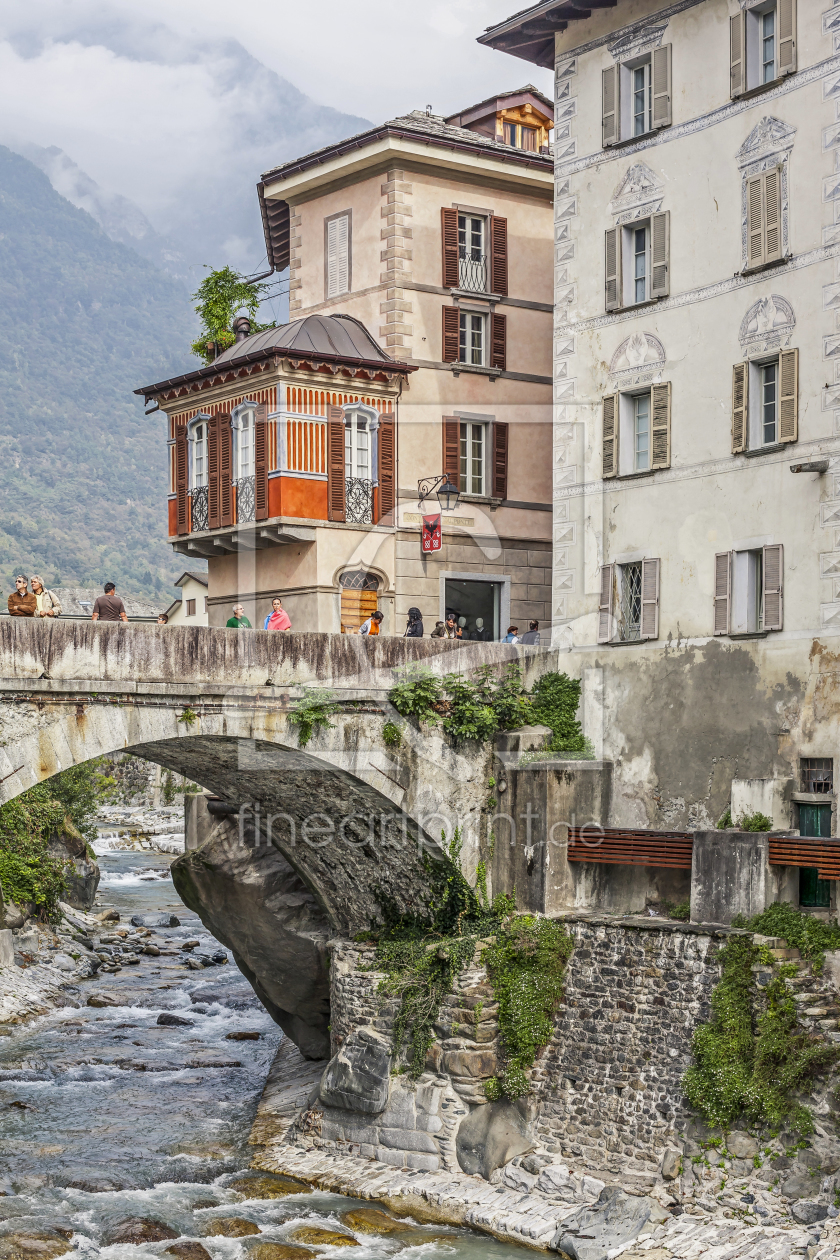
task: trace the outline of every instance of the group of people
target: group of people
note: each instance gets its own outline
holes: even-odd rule
[[[56,618],[62,614],[62,606],[55,592],[45,587],[40,575],[18,575],[15,580],[15,591],[8,596],[7,606],[9,614],[16,617]],[[127,622],[128,618],[123,601],[116,593],[115,583],[109,582],[104,585],[104,594],[96,598],[91,615],[92,621],[120,621]]]
[[[459,617],[451,610],[444,621],[438,620],[430,637],[476,641],[490,641],[492,636],[481,617],[476,617],[473,631],[467,631],[467,622],[464,616]],[[502,641],[506,643],[520,643],[528,645],[540,645],[539,621],[531,620],[527,631],[520,636],[518,626],[511,625]],[[403,637],[424,637],[422,614],[418,608],[412,606],[408,611],[407,625]],[[360,629],[361,634],[379,633],[378,624],[375,630],[369,629],[370,619]],[[377,612],[372,615],[381,622],[382,614]]]
[[[275,597],[272,602],[272,610],[264,619],[263,630],[290,631],[292,627],[290,618],[287,612],[283,609],[280,597]],[[252,624],[245,614],[244,607],[241,603],[233,606],[233,614],[226,623],[227,628],[244,629],[253,629]]]

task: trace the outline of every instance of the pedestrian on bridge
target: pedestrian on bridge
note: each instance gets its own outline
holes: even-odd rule
[[[15,580],[16,590],[8,596],[8,611],[11,616],[35,617],[37,606],[36,596],[28,590],[28,579],[23,575],[18,575]]]
[[[30,580],[37,606],[35,616],[40,617],[59,617],[62,612],[62,607],[58,598],[52,590],[45,589],[41,577],[33,574]]]
[[[104,586],[104,594],[97,597],[92,612],[92,621],[115,622],[120,621],[129,622],[123,601],[116,593],[116,588],[114,582],[107,582]]]
[[[424,630],[421,611],[415,607],[410,607],[408,610],[407,626],[403,637],[423,637]]]
[[[272,602],[272,612],[266,616],[264,624],[264,630],[291,631],[291,622],[289,616],[282,607],[281,598],[275,597]]]
[[[371,616],[362,623],[359,630],[359,634],[365,636],[378,636],[381,632],[381,623],[383,619],[383,613],[377,610],[373,612]]]
[[[243,605],[238,604],[233,607],[233,614],[226,623],[226,628],[253,628],[250,622],[245,614]]]

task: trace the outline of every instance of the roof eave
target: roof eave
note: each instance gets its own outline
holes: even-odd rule
[[[570,21],[582,21],[590,17],[593,9],[615,7],[619,0],[548,0],[539,3],[488,29],[477,38],[477,42],[549,69],[553,69],[555,60],[555,34],[566,29]]]

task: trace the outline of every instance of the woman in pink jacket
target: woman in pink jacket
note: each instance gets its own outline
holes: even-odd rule
[[[289,616],[282,607],[281,600],[279,597],[275,597],[272,602],[273,611],[265,617],[264,630],[291,631],[291,622]]]

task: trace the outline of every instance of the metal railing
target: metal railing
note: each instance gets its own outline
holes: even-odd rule
[[[373,482],[368,479],[353,477],[345,478],[345,519],[347,523],[355,523],[364,524],[373,523]]]
[[[463,290],[479,293],[484,293],[488,291],[487,256],[461,245],[459,249],[459,287]]]
[[[191,532],[206,531],[209,527],[209,486],[194,487],[191,492]]]
[[[238,524],[251,522],[255,520],[255,477],[253,476],[236,479],[233,484],[236,488],[236,519]]]

